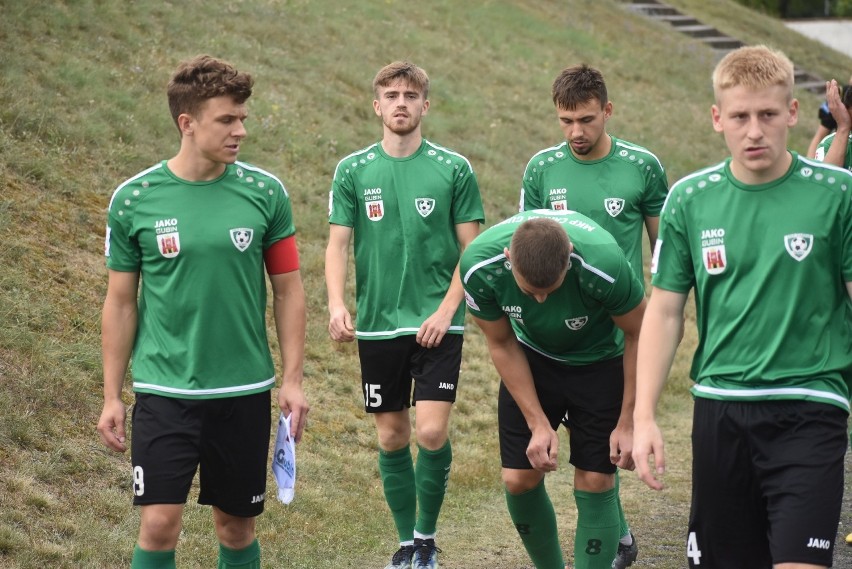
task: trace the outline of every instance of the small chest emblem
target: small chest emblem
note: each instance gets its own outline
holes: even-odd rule
[[[164,258],[174,258],[180,253],[180,241],[178,232],[173,232],[169,233],[156,235],[157,239],[159,251]]]
[[[366,212],[368,217],[371,221],[378,221],[382,219],[384,215],[383,200],[377,200],[373,201],[365,202]]]
[[[619,215],[622,211],[624,206],[624,199],[620,198],[608,198],[604,200],[605,209],[610,216],[615,217]]]
[[[434,198],[415,198],[415,206],[419,214],[424,218],[428,217],[434,210],[435,202]]]
[[[253,235],[253,229],[249,228],[235,228],[230,230],[230,238],[235,247],[241,252],[245,251],[248,248],[252,241]]]
[[[577,331],[584,327],[588,321],[588,316],[582,316],[568,319],[564,320],[566,325],[570,330]]]
[[[802,261],[808,256],[812,249],[813,243],[813,234],[796,233],[792,234],[784,235],[784,244],[787,251],[796,261]]]

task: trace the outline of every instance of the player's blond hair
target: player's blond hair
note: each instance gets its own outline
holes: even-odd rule
[[[510,257],[513,271],[517,272],[531,285],[538,288],[547,288],[555,284],[568,268],[571,248],[570,240],[564,228],[555,220],[546,218],[532,218],[521,223],[513,234],[510,245]]]
[[[754,90],[775,86],[780,86],[786,88],[788,101],[793,98],[794,73],[794,65],[785,54],[764,45],[745,46],[729,52],[717,65],[713,73],[712,78],[715,99],[718,105],[721,91],[739,86]]]
[[[424,99],[428,99],[429,83],[429,78],[427,74],[423,69],[412,63],[407,61],[396,61],[385,66],[378,71],[373,81],[373,88],[376,98],[378,98],[380,88],[387,87],[401,80],[406,83],[411,87],[422,92]]]

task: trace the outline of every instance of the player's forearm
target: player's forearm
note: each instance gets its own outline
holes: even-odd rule
[[[620,422],[626,421],[632,423],[636,399],[636,380],[638,348],[638,334],[632,334],[630,335],[625,335],[623,361],[623,370],[624,380],[623,395]]]
[[[498,373],[523,414],[531,431],[533,431],[538,427],[549,426],[549,422],[543,410],[535,388],[533,377],[524,353],[516,340],[513,345],[489,343],[489,349],[493,362]]]
[[[345,306],[345,286],[347,275],[348,251],[344,251],[337,247],[331,245],[326,249],[325,268],[325,273],[329,311],[332,312],[336,309]]]
[[[643,420],[654,420],[655,410],[667,376],[672,364],[679,340],[682,317],[650,309],[645,314],[638,343],[636,361],[636,383],[635,390],[634,423]]]
[[[844,128],[839,125],[831,144],[826,152],[823,162],[841,167],[844,167],[845,160],[847,149],[847,145],[851,143],[849,141],[850,127]]]
[[[137,308],[135,303],[123,304],[108,297],[104,304],[102,319],[102,350],[104,385],[103,392],[105,400],[120,399],[122,389],[131,355],[136,334],[137,320]]]
[[[299,271],[294,271],[285,275],[275,276],[284,282],[274,290],[273,305],[273,310],[282,363],[282,385],[301,384],[303,379],[304,354],[306,333],[306,310],[305,295]]]

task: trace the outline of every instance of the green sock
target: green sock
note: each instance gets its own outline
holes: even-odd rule
[[[176,569],[175,558],[175,550],[155,551],[149,551],[141,548],[136,543],[132,558],[131,569]]]
[[[615,475],[615,488],[619,519],[619,535],[621,539],[630,534],[630,528],[625,516],[620,497],[620,480],[619,471],[617,468]]]
[[[532,490],[516,495],[505,492],[508,509],[511,518],[530,558],[537,569],[564,569],[565,565],[559,541],[555,512],[543,481]]]
[[[437,521],[446,492],[452,459],[452,451],[450,441],[448,440],[440,449],[433,451],[424,448],[418,445],[418,454],[415,475],[418,510],[417,522],[415,528],[418,533],[429,535],[435,534]]]
[[[401,449],[388,452],[380,450],[378,461],[379,469],[386,501],[392,514],[398,533],[400,542],[412,541],[416,515],[416,498],[414,466],[409,445]]]
[[[245,548],[237,550],[227,547],[220,543],[219,550],[218,569],[261,569],[261,550],[256,538],[250,545]]]
[[[615,557],[619,540],[619,521],[616,488],[599,493],[594,493],[575,490],[574,494],[578,512],[574,554],[575,569],[610,569],[612,561]]]

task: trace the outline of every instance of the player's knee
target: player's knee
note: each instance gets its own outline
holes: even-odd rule
[[[153,509],[148,511],[142,516],[140,524],[139,544],[144,550],[155,551],[174,549],[177,543],[181,528],[181,518],[179,513],[175,516],[173,512]]]
[[[441,449],[445,444],[448,438],[448,433],[446,427],[439,425],[426,425],[422,426],[418,425],[416,431],[416,436],[418,444],[427,450],[434,451]]]
[[[220,514],[215,516],[215,522],[217,537],[222,544],[232,549],[243,549],[252,543],[255,537],[255,518],[251,517],[247,518],[225,515]]]
[[[502,473],[502,480],[506,491],[513,495],[518,495],[529,491],[537,487],[542,482],[543,474],[531,469],[527,470],[504,469]]]

